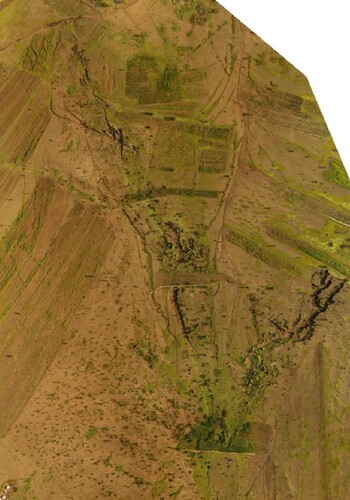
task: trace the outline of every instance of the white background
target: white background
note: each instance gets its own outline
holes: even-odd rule
[[[350,58],[350,2],[346,0],[294,0],[289,2],[281,0],[218,0],[222,5],[307,76],[345,167],[350,175]]]

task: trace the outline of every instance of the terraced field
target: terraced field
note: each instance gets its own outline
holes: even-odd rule
[[[99,1],[7,0],[0,3],[0,482],[18,487],[10,498],[52,500],[99,498],[136,499],[346,499],[349,491],[349,341],[347,332],[350,310],[348,280],[350,273],[350,183],[306,78],[213,0]]]

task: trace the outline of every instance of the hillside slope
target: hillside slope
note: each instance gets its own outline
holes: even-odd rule
[[[13,499],[159,498],[168,499],[345,499],[349,488],[349,338],[350,297],[347,280],[350,276],[350,183],[306,78],[213,0],[60,0],[2,0],[0,8],[0,484],[11,479],[19,488]]]

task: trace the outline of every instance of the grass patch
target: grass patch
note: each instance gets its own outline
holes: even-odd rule
[[[350,277],[350,268],[344,264],[335,259],[327,253],[315,246],[309,243],[298,238],[293,234],[286,231],[282,229],[269,226],[268,228],[268,233],[272,236],[285,243],[286,243],[325,265],[337,271],[341,274],[347,277]]]
[[[222,169],[221,165],[213,166],[215,165],[201,165],[198,167],[198,171],[201,173],[215,174],[222,173]]]
[[[164,70],[158,81],[157,88],[157,102],[168,102],[173,101],[180,100],[181,96],[181,82],[180,75],[178,71],[176,66],[172,65],[166,65]]]
[[[57,41],[57,37],[55,31],[51,30],[48,34],[39,33],[34,35],[28,48],[24,56],[22,65],[25,69],[42,75],[48,73],[52,70],[52,58]]]
[[[290,262],[288,256],[277,250],[272,249],[268,247],[268,244],[260,235],[252,233],[248,235],[244,234],[237,228],[230,227],[227,239],[244,250],[251,255],[262,262],[276,269],[285,271],[290,274],[295,275],[300,274],[300,269],[295,265]]]
[[[330,167],[328,171],[326,173],[326,177],[329,181],[337,184],[343,187],[350,188],[350,180],[348,175],[341,161],[339,160],[332,160],[330,163]]]
[[[101,7],[108,7],[109,5],[103,0],[93,0],[93,2],[96,6]]]
[[[210,261],[210,248],[204,232],[197,229],[191,232],[185,230],[175,223],[168,221],[163,228],[163,242],[161,246],[162,252],[163,272],[181,271],[194,272],[211,272]]]
[[[84,435],[87,440],[94,438],[98,434],[98,430],[95,426],[91,426],[85,433]]]
[[[244,360],[244,364],[246,364],[246,371],[242,381],[247,397],[243,402],[242,405],[244,412],[250,414],[252,411],[256,403],[261,400],[267,388],[274,383],[279,373],[279,371],[277,367],[271,364],[271,362],[267,359],[263,347],[255,346],[250,349],[247,356]]]
[[[139,357],[140,356],[152,369],[158,361],[158,357],[155,353],[155,346],[151,343],[149,339],[144,338],[140,338],[131,345],[131,347],[136,353]]]
[[[217,7],[214,0],[181,0],[177,2],[176,1],[175,14],[179,20],[189,20],[193,26],[204,26],[208,22],[210,18],[213,13],[217,12]]]
[[[200,451],[215,451],[241,453],[252,453],[256,450],[249,439],[249,433],[250,427],[248,423],[246,426],[240,426],[238,430],[234,430],[230,431],[223,416],[217,416],[211,415],[206,417],[203,421],[194,426],[192,430],[182,439],[179,445],[179,449],[195,450]]]
[[[191,197],[217,198],[221,195],[221,191],[205,190],[201,190],[182,188],[173,188],[164,187],[160,188],[150,188],[146,190],[140,191],[131,195],[127,196],[127,200],[136,201],[140,201],[170,195],[175,195]]]
[[[36,474],[36,471],[33,471],[31,475],[25,478],[24,479],[22,484],[15,496],[16,499],[21,500],[26,500],[31,492],[31,485],[34,478]],[[30,495],[30,498],[32,498],[32,495]]]
[[[126,95],[137,99],[139,104],[148,104],[156,102],[158,79],[158,63],[155,57],[147,55],[138,55],[128,61],[127,65],[126,82]]]
[[[152,498],[158,498],[162,496],[165,493],[167,484],[166,483],[166,477],[165,477],[156,481],[153,485],[151,490],[151,494]]]

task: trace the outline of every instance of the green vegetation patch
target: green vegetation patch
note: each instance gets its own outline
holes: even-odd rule
[[[131,347],[136,353],[139,356],[152,368],[154,367],[158,360],[158,358],[155,352],[155,346],[151,343],[149,339],[145,338],[141,338],[132,343]]]
[[[202,142],[206,142],[208,145],[208,141],[212,141],[211,144],[214,145],[215,141],[219,141],[226,142],[232,139],[233,131],[233,127],[221,126],[208,126],[201,123],[192,122],[188,121],[184,121],[179,124],[179,130],[182,132],[192,134],[199,137]]]
[[[221,193],[220,191],[208,190],[202,190],[182,188],[173,188],[163,187],[161,188],[150,188],[146,190],[140,191],[128,196],[127,199],[133,201],[140,201],[159,197],[169,195],[175,195],[193,197],[218,198]]]
[[[157,480],[153,485],[151,490],[151,494],[152,498],[160,498],[166,491],[167,484],[166,477],[162,477],[162,478]]]
[[[93,0],[93,2],[96,6],[101,7],[108,7],[108,5],[105,1],[101,0]]]
[[[179,71],[175,65],[166,65],[164,70],[157,83],[157,102],[168,102],[173,101],[180,100],[182,94],[181,89],[181,79]]]
[[[215,0],[173,0],[173,2],[176,6],[175,9],[175,13],[178,19],[184,20],[185,19],[190,21],[194,25],[203,26],[209,21],[211,14],[216,13],[218,9]]]
[[[210,415],[205,417],[201,422],[194,426],[190,432],[181,440],[178,447],[182,449],[202,451],[213,451],[241,453],[253,453],[255,450],[253,445],[249,439],[249,424],[236,430],[230,430],[227,425],[225,418],[221,416]]]
[[[213,165],[201,165],[198,167],[198,171],[201,173],[217,174],[222,172],[223,170],[221,166]]]
[[[255,233],[245,234],[238,228],[230,226],[227,240],[238,246],[262,262],[276,269],[285,271],[290,274],[295,275],[300,273],[300,269],[296,265],[291,263],[287,255],[276,249],[269,248],[267,242],[263,239],[261,235]]]
[[[36,471],[33,471],[31,475],[23,479],[23,482],[21,486],[17,492],[15,496],[15,498],[21,500],[25,500],[28,498],[32,498],[32,482],[36,475]]]
[[[314,97],[312,96],[301,96],[303,100],[302,99],[301,108],[301,112],[305,115],[314,114],[320,111],[317,103]]]
[[[94,4],[98,7],[99,7],[103,8],[116,6],[121,4],[125,2],[122,0],[106,0],[108,1],[102,0],[92,0]]]
[[[153,56],[147,55],[138,55],[128,60],[126,76],[126,95],[137,99],[139,104],[146,104],[155,103],[157,94],[159,70],[157,59]]]
[[[246,367],[246,371],[242,381],[242,384],[245,390],[247,396],[242,405],[244,412],[250,414],[252,411],[256,403],[261,400],[267,388],[274,383],[279,373],[277,366],[273,365],[267,357],[263,347],[255,346],[250,349],[247,356],[243,360]]]
[[[139,104],[144,105],[155,103],[165,103],[180,100],[182,95],[182,82],[181,75],[177,68],[176,64],[165,64],[158,58],[151,55],[143,54],[139,54],[129,60],[127,64],[126,83],[126,95],[137,99]]]
[[[45,34],[41,33],[34,35],[28,48],[25,53],[22,64],[25,69],[42,75],[50,71],[52,66],[52,58],[57,41],[56,31],[52,30]]]
[[[314,245],[302,240],[292,233],[280,228],[273,227],[269,226],[267,229],[270,235],[280,240],[281,241],[290,245],[325,265],[332,268],[345,276],[350,277],[350,268],[344,264],[335,259],[327,253]]]
[[[176,223],[168,221],[164,226],[163,231],[163,241],[161,247],[163,266],[164,272],[171,272],[176,270],[180,271],[199,272],[210,272],[210,248],[208,242],[204,233],[197,229],[190,233],[182,228]]]
[[[349,188],[350,188],[350,180],[348,175],[341,161],[339,160],[332,160],[330,163],[330,167],[328,171],[326,173],[326,177],[329,181],[337,184],[344,187]]]
[[[96,437],[99,431],[99,429],[94,426],[91,426],[85,433],[85,438],[88,439],[88,440],[93,438]]]

